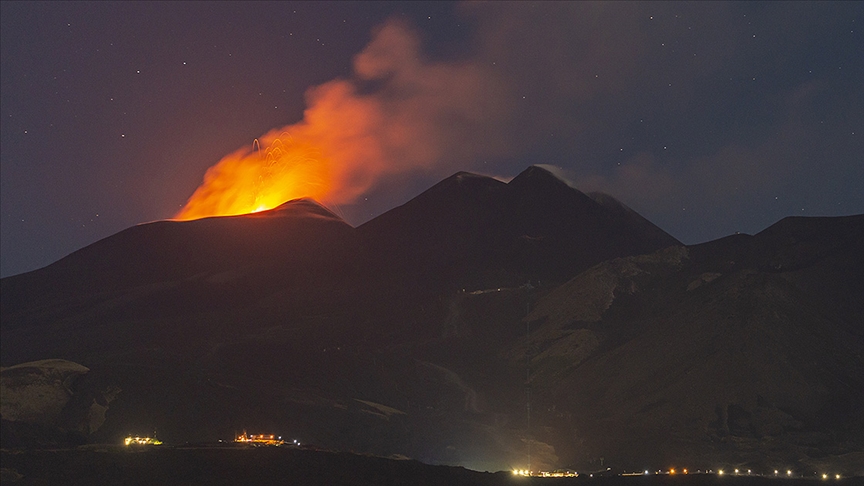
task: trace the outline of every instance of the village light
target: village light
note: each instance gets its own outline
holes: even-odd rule
[[[124,443],[126,446],[151,445],[160,445],[163,443],[161,441],[154,437],[153,438],[149,437],[129,436],[124,439]]]

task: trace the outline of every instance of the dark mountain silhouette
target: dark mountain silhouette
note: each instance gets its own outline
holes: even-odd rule
[[[521,341],[509,354],[521,360],[527,349],[532,358],[532,385],[542,410],[567,410],[566,419],[554,413],[538,413],[538,421],[550,423],[560,432],[579,430],[590,450],[573,452],[608,457],[614,454],[641,456],[651,463],[674,463],[682,457],[755,464],[793,464],[842,452],[861,451],[864,426],[859,407],[864,401],[864,336],[860,295],[864,295],[864,259],[860,251],[864,242],[864,216],[838,218],[788,218],[754,236],[739,235],[692,247],[673,247],[654,254],[611,260],[594,267],[542,298],[528,320],[538,328],[528,341]]]
[[[238,430],[278,432],[334,449],[410,456],[422,461],[488,469],[525,467],[529,453],[534,467],[595,467],[600,457],[620,467],[683,460],[713,468],[721,460],[739,463],[778,460],[809,464],[862,450],[862,424],[854,405],[862,402],[862,370],[863,218],[789,218],[754,236],[736,235],[688,248],[610,196],[580,193],[544,169],[532,166],[508,183],[468,173],[457,173],[401,206],[354,229],[312,200],[292,201],[272,211],[243,216],[139,225],[89,246],[45,268],[2,280],[2,366],[53,358],[84,364],[99,381],[120,389],[93,441],[115,441],[128,432],[158,430],[165,441],[225,439]],[[530,389],[532,416],[527,423],[526,388]]]

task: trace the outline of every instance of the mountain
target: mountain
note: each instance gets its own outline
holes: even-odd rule
[[[272,211],[242,216],[138,225],[85,248],[41,270],[0,280],[0,359],[5,366],[46,359],[65,359],[82,365],[117,394],[92,441],[118,441],[124,434],[158,431],[165,442],[217,440],[241,430],[281,432],[327,448],[411,457],[423,461],[494,470],[531,465],[538,467],[595,467],[601,457],[620,468],[681,459],[715,468],[715,460],[746,461],[779,457],[795,462],[861,450],[861,423],[850,410],[861,397],[861,353],[862,217],[785,219],[756,236],[737,235],[688,248],[607,194],[583,194],[541,167],[531,167],[508,183],[465,172],[447,178],[410,201],[354,229],[312,200],[294,200]],[[526,396],[531,396],[531,420],[527,421]]]
[[[456,288],[461,285],[478,288],[506,279],[510,284],[520,284],[529,279],[563,280],[594,263],[618,256],[648,252],[681,243],[633,212],[601,204],[569,186],[543,168],[532,166],[506,184],[491,178],[458,172],[402,206],[388,212],[358,228],[367,245],[387,260],[378,264],[400,265],[426,275],[437,274]],[[441,274],[440,262],[450,265]],[[394,254],[405,261],[393,261]],[[433,266],[438,267],[438,272],[430,271]]]
[[[319,244],[332,245],[354,230],[348,224],[312,200],[301,199],[288,202],[272,210],[241,216],[209,218],[185,222],[163,221],[138,225],[88,246],[40,270],[4,279],[3,293],[16,292],[13,296],[4,296],[4,313],[6,305],[41,306],[48,301],[123,290],[149,285],[195,278],[211,278],[223,272],[261,272],[261,267],[303,265],[316,255]]]
[[[864,295],[864,216],[833,218],[787,218],[754,236],[737,235],[693,247],[671,247],[653,254],[614,259],[595,266],[541,298],[527,320],[536,330],[508,351],[515,362],[531,356],[531,385],[540,410],[535,421],[549,425],[546,439],[554,443],[575,432],[585,444],[572,451],[575,456],[602,457],[629,456],[650,463],[680,464],[683,458],[700,463],[812,466],[827,455],[855,452],[861,473],[864,427],[859,405],[864,402],[864,312],[859,295]]]

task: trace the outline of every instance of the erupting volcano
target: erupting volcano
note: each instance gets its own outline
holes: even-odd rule
[[[394,20],[384,24],[375,32],[372,42],[355,57],[352,77],[335,79],[309,89],[306,93],[307,106],[300,121],[274,130],[260,138],[260,145],[245,148],[228,155],[207,171],[203,182],[175,218],[183,220],[242,214],[273,208],[291,199],[307,197],[328,205],[352,203],[375,186],[394,176],[441,175],[478,164],[492,157],[508,156],[513,146],[504,131],[508,110],[499,100],[503,95],[497,83],[489,83],[490,74],[480,67],[431,61],[423,57],[419,37],[407,24]]]
[[[227,216],[251,213],[272,209],[289,200],[307,197],[319,200],[325,199],[332,187],[329,170],[320,151],[311,144],[293,139],[286,131],[277,136],[272,132],[260,140],[256,139],[251,148],[240,149],[225,157],[206,172],[204,180],[174,219],[187,220],[213,216]],[[262,142],[267,148],[261,148]]]

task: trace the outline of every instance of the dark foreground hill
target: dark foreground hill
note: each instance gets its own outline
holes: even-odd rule
[[[609,196],[582,194],[540,168],[532,167],[508,183],[463,172],[448,178],[411,201],[355,229],[310,200],[293,201],[274,211],[247,216],[139,225],[83,249],[43,269],[2,280],[2,366],[55,358],[72,361],[55,371],[55,361],[5,370],[3,419],[5,435],[25,444],[29,429],[22,417],[43,416],[35,435],[75,432],[80,440],[117,443],[125,434],[157,434],[173,443],[227,439],[240,431],[281,433],[331,449],[410,457],[427,463],[459,465],[478,470],[580,468],[599,468],[601,464],[638,469],[683,464],[707,470],[718,463],[807,468],[834,462],[863,473],[864,428],[859,412],[864,382],[862,321],[864,217],[785,219],[756,236],[738,235],[688,248]],[[54,397],[53,414],[32,412],[28,382]]]
[[[278,448],[163,447],[131,451],[118,446],[99,446],[65,450],[41,451],[2,451],[3,468],[0,472],[3,484],[39,485],[92,486],[125,484],[196,485],[280,484],[286,485],[357,486],[411,485],[416,486],[496,486],[540,484],[610,486],[693,486],[697,485],[754,486],[788,484],[802,486],[827,483],[836,486],[852,484],[855,478],[836,478],[832,474],[829,481],[822,480],[821,475],[796,473],[795,478],[787,481],[774,478],[731,474],[720,476],[715,472],[697,474],[623,476],[618,473],[582,473],[578,477],[553,479],[515,476],[509,471],[492,473],[472,471],[459,467],[426,465],[413,460],[399,460],[346,453]]]

